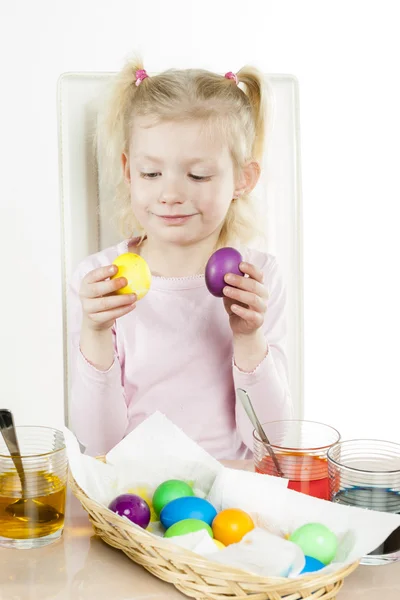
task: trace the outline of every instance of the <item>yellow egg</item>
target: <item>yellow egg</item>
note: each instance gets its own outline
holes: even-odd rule
[[[214,542],[218,549],[224,549],[226,546],[221,542],[219,540],[213,539]]]
[[[125,277],[129,283],[126,286],[116,291],[116,294],[130,294],[135,293],[138,300],[144,297],[150,289],[151,281],[151,272],[145,260],[139,255],[128,252],[118,256],[113,262],[118,268],[117,273],[110,278]]]

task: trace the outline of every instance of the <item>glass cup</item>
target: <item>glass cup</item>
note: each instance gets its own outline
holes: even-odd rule
[[[359,439],[340,442],[328,450],[328,466],[330,482],[330,498],[332,502],[336,502],[350,506],[391,513],[400,514],[400,444],[378,440]],[[400,526],[389,536],[383,544],[361,560],[361,564],[368,565],[380,565],[400,560]]]
[[[327,459],[327,452],[329,448],[340,440],[340,434],[336,429],[321,423],[302,420],[283,420],[261,424],[269,440],[270,444],[263,443],[257,432],[253,431],[253,446],[255,471],[264,474],[279,476],[273,461],[268,451],[268,447],[273,451],[278,461],[284,478],[289,479],[288,488],[318,498],[329,500],[329,483]]]
[[[0,546],[23,549],[40,547],[56,541],[63,533],[67,477],[67,455],[62,432],[52,428],[35,426],[15,427],[21,455],[12,458],[2,437],[0,434]]]

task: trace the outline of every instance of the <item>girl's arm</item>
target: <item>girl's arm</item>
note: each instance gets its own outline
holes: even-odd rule
[[[289,384],[288,364],[286,350],[287,327],[286,322],[286,291],[278,264],[275,259],[269,267],[264,270],[264,281],[269,293],[269,297],[263,326],[248,341],[249,362],[253,364],[251,354],[252,352],[260,357],[259,364],[250,372],[240,370],[233,359],[233,374],[235,389],[239,387],[247,391],[261,423],[270,421],[293,418],[293,410]],[[253,427],[238,398],[236,398],[236,421],[238,430],[245,444],[252,450],[254,445],[252,435]],[[243,342],[238,345],[234,340],[234,349],[236,344],[238,356],[240,351],[240,364],[243,365],[243,357],[247,350]]]
[[[85,326],[81,300],[79,292],[84,273],[79,268],[72,279],[68,292],[68,328],[69,354],[71,368],[69,404],[69,418],[71,428],[90,455],[99,455],[107,453],[112,447],[122,439],[128,426],[127,407],[123,387],[121,382],[122,372],[117,350],[115,325],[105,330],[94,331]]]

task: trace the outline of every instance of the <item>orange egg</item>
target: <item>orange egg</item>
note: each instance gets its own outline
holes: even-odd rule
[[[217,514],[212,523],[212,529],[214,534],[214,538],[226,545],[226,546],[240,541],[244,535],[254,529],[254,524],[250,516],[244,511],[240,509],[226,509]]]

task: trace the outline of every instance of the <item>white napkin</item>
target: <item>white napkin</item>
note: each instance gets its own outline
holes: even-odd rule
[[[75,480],[88,496],[106,507],[115,496],[133,489],[145,489],[149,499],[158,485],[169,479],[179,479],[190,482],[196,495],[207,498],[218,511],[228,508],[241,508],[251,515],[256,527],[237,544],[233,544],[222,550],[218,550],[209,535],[203,531],[164,540],[165,543],[183,547],[216,561],[265,576],[296,577],[303,569],[305,561],[303,552],[294,544],[282,537],[304,524],[314,522],[325,524],[337,535],[339,544],[335,560],[319,573],[332,572],[359,559],[379,546],[400,523],[400,515],[379,512],[345,506],[314,498],[288,489],[286,479],[224,467],[160,413],[156,411],[110,451],[106,457],[107,464],[101,463],[94,458],[82,454],[77,440],[72,432],[64,427],[64,432],[70,468]],[[163,529],[159,523],[150,523],[148,530],[151,535],[162,536]]]

